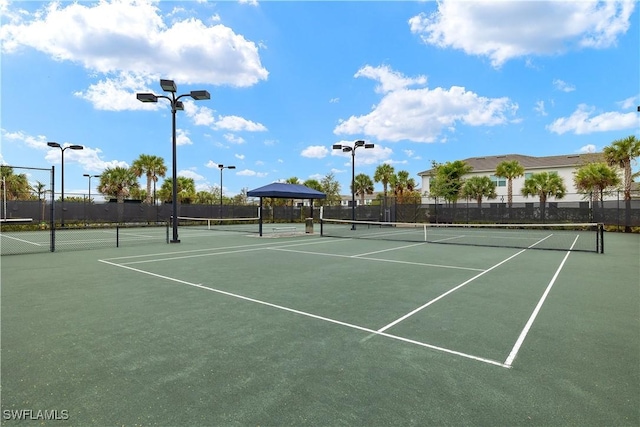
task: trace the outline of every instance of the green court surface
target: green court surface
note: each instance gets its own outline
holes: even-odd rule
[[[442,245],[419,242],[383,241],[280,234],[266,237],[225,232],[188,230],[180,234],[181,244],[162,244],[161,239],[145,245],[5,256],[1,257],[1,384],[2,425],[140,426],[425,425],[470,425],[515,426],[523,425],[640,426],[640,235],[605,233],[606,253],[576,252]]]

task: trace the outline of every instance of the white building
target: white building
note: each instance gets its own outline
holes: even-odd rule
[[[496,190],[497,198],[486,201],[496,203],[507,203],[507,179],[495,177],[495,169],[500,162],[517,160],[523,167],[525,171],[525,175],[513,180],[513,203],[529,203],[539,201],[536,197],[525,198],[521,192],[525,179],[535,173],[545,172],[558,174],[563,180],[567,191],[565,197],[560,201],[567,202],[576,202],[585,201],[585,195],[579,193],[574,184],[574,172],[581,166],[588,163],[603,161],[603,153],[590,153],[588,154],[579,154],[552,156],[538,157],[515,154],[469,158],[462,160],[473,168],[472,172],[464,177],[468,178],[475,176],[489,176],[496,184]],[[433,203],[433,198],[429,196],[430,183],[433,178],[434,169],[430,169],[417,174],[422,178],[422,204]],[[555,202],[556,198],[550,197],[548,202]]]

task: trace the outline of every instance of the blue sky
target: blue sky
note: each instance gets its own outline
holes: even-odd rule
[[[199,190],[220,185],[218,164],[235,165],[237,169],[223,171],[225,196],[297,176],[302,181],[333,173],[347,195],[351,178],[351,155],[332,149],[332,145],[363,139],[376,145],[374,149],[356,151],[356,173],[373,174],[376,166],[385,162],[419,180],[417,173],[430,168],[431,160],[442,162],[476,156],[514,153],[538,156],[598,151],[616,139],[639,134],[639,15],[635,1],[578,2],[516,1],[449,1],[433,2],[157,1],[46,2],[1,0],[1,163],[42,168],[55,165],[59,192],[60,150],[47,148],[46,141],[84,145],[84,151],[65,150],[65,194],[86,192],[89,184],[83,174],[98,174],[107,167],[128,166],[141,154],[161,155],[171,172],[171,117],[169,103],[144,104],[136,100],[136,92],[161,93],[160,78],[175,79],[180,94],[203,88],[211,93],[210,101],[185,101],[185,111],[178,113],[177,175],[193,177]]]

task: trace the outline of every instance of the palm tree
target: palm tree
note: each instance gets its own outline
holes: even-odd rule
[[[414,178],[409,178],[409,172],[405,170],[401,170],[396,174],[391,177],[390,181],[394,188],[394,193],[398,199],[398,203],[402,204],[404,201],[404,195],[405,191],[411,193],[415,189],[416,185]]]
[[[555,197],[556,199],[560,199],[564,197],[566,190],[563,180],[560,176],[554,173],[542,172],[539,173],[535,173],[526,179],[522,189],[522,193],[525,197],[538,195],[540,204],[542,222],[545,218],[546,202],[549,197]]]
[[[474,198],[477,202],[478,208],[480,210],[483,198],[486,197],[491,200],[497,196],[495,191],[496,185],[488,176],[473,176],[465,181],[462,187],[461,194],[464,197]]]
[[[511,209],[513,201],[513,179],[520,177],[524,175],[525,171],[524,167],[516,160],[510,161],[503,161],[496,166],[495,176],[505,178],[507,179],[508,206]]]
[[[47,191],[46,188],[46,184],[43,183],[39,181],[36,181],[36,183],[33,187],[33,189],[37,195],[39,202],[40,200],[41,208],[41,219],[39,220],[43,221],[44,219],[44,215],[45,207],[46,203],[44,197]]]
[[[151,182],[157,182],[158,177],[164,177],[167,171],[167,168],[162,157],[151,155],[141,154],[133,163],[131,167],[137,177],[141,177],[143,174],[146,175],[146,196],[145,203],[151,204],[153,197],[155,197],[151,190]]]
[[[591,194],[592,202],[600,199],[602,209],[604,206],[604,195],[605,191],[620,184],[620,179],[616,171],[610,168],[606,163],[599,162],[597,163],[589,163],[582,166],[574,172],[574,182],[575,186],[579,191]]]
[[[181,203],[190,204],[195,198],[196,193],[195,182],[194,178],[189,178],[182,176],[178,176],[177,179],[178,188],[177,190],[178,198],[178,202]]]
[[[100,176],[100,181],[97,189],[103,194],[117,199],[118,209],[118,217],[119,221],[123,221],[124,205],[124,199],[130,194],[132,190],[138,186],[137,177],[134,171],[129,168],[119,167],[112,168],[106,168]]]
[[[631,166],[633,161],[640,156],[640,140],[633,135],[614,141],[609,146],[605,147],[603,151],[607,164],[620,167],[624,172],[624,189],[625,211],[625,232],[631,232],[631,198],[632,172]]]
[[[134,171],[129,168],[119,167],[112,168],[107,168],[101,173],[100,180],[98,187],[99,191],[103,194],[117,199],[117,203],[124,204],[124,199],[128,196],[134,188],[138,186],[137,177]]]
[[[0,177],[1,175],[0,184],[1,194],[4,199],[5,195],[7,200],[28,200],[31,196],[31,187],[29,184],[28,179],[26,174],[15,174],[12,167],[2,165],[4,166],[0,166]]]
[[[361,200],[361,205],[364,205],[365,194],[373,194],[374,188],[373,182],[369,176],[363,173],[359,173],[361,174],[356,175],[354,179],[354,193],[360,196]]]
[[[189,178],[182,176],[178,176],[176,180],[177,186],[176,193],[178,198],[177,203],[183,202],[188,204],[196,198],[195,182],[193,178]],[[162,185],[157,195],[165,202],[172,202],[173,179],[169,177],[164,180]]]
[[[389,164],[385,163],[378,166],[377,167],[374,173],[374,177],[373,178],[375,182],[381,182],[383,186],[384,202],[383,208],[386,209],[387,201],[387,196],[388,186],[392,177],[395,173],[394,167]]]

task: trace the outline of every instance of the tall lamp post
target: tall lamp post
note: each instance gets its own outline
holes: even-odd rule
[[[218,167],[220,170],[220,212],[219,214],[221,219],[222,217],[223,196],[222,176],[223,178],[223,169],[234,169],[237,167],[233,166],[224,166],[223,164],[219,164]]]
[[[351,146],[340,144],[335,144],[331,147],[337,150],[341,150],[344,152],[351,152],[352,162],[352,170],[351,189],[352,201],[351,205],[352,215],[351,214],[353,223],[351,229],[355,230],[355,168],[355,152],[357,148],[362,147],[366,149],[374,148],[374,143],[366,143],[362,140],[358,140]]]
[[[151,93],[137,93],[137,99],[142,102],[147,102],[156,103],[160,97],[166,99],[170,102],[172,117],[172,213],[173,237],[170,243],[179,243],[178,234],[177,195],[177,170],[176,147],[176,112],[179,110],[184,110],[183,102],[179,101],[182,97],[189,96],[195,100],[209,100],[210,96],[209,92],[205,90],[196,90],[189,93],[176,96],[177,89],[174,81],[170,80],[160,79],[160,86],[165,92],[169,92],[172,96],[158,95]]]
[[[97,175],[83,174],[84,177],[88,177],[88,183],[89,181],[88,190],[88,201],[90,204],[91,200],[91,178],[97,178],[101,176],[102,175]]]
[[[59,143],[55,142],[47,142],[48,147],[59,148],[61,151],[61,226],[64,226],[64,151],[68,149],[77,150],[82,150],[84,147],[81,145],[70,145],[63,148]]]

